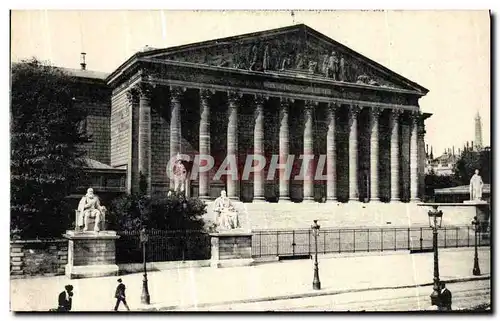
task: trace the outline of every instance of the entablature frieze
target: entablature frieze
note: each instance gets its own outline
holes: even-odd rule
[[[155,65],[147,71],[149,76],[143,78],[150,82],[166,86],[181,86],[191,88],[213,90],[226,92],[235,91],[251,95],[289,98],[303,100],[312,100],[320,102],[336,102],[342,104],[356,103],[368,106],[382,106],[386,108],[399,108],[407,110],[418,110],[418,96],[405,93],[400,93],[381,91],[377,88],[346,87],[329,84],[316,83],[305,80],[290,79],[279,77],[272,79],[264,79],[257,77],[251,77],[239,75],[232,77],[218,75],[207,72],[194,73],[187,70],[176,70],[176,68],[159,68]]]

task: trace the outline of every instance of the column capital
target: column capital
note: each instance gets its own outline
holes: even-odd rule
[[[379,117],[382,112],[382,109],[379,107],[372,107],[368,108],[369,111],[371,116],[374,117]]]
[[[408,117],[409,115],[410,120],[413,125],[417,125],[418,126],[421,116],[421,113],[418,111],[410,111]]]
[[[237,103],[241,99],[243,95],[241,92],[235,91],[227,91],[228,102],[231,104],[233,104]]]
[[[134,87],[129,88],[126,92],[126,97],[129,103],[132,104],[137,101],[137,100],[139,97],[139,92],[135,85]]]
[[[269,96],[268,95],[256,94],[255,93],[253,100],[254,98],[254,103],[257,105],[261,105],[265,103],[265,101],[267,101],[269,100]]]
[[[349,115],[350,119],[357,117],[361,110],[361,107],[358,105],[350,105],[349,108]]]
[[[400,116],[402,115],[404,111],[400,109],[391,109],[390,116],[391,121],[394,121],[392,122],[399,120]]]
[[[183,94],[186,90],[187,89],[186,87],[174,86],[170,86],[170,96],[172,101],[176,101],[177,103],[181,99]]]
[[[200,89],[200,99],[203,100],[208,100],[215,94],[215,90],[209,89]]]
[[[305,105],[306,110],[308,109],[312,109],[318,106],[319,102],[318,101],[310,100],[305,100],[304,107]]]
[[[329,111],[334,112],[339,108],[340,108],[341,104],[337,102],[329,102],[327,106]]]
[[[280,97],[280,106],[283,107],[288,107],[295,102],[295,99],[283,97]]]
[[[136,87],[139,94],[142,98],[146,98],[150,99],[153,93],[153,91],[156,87],[156,85],[146,82],[142,81],[135,86]]]

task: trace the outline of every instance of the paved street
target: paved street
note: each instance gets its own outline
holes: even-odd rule
[[[432,286],[426,286],[424,287],[418,287],[359,292],[352,292],[334,295],[317,296],[285,300],[277,300],[260,302],[236,304],[218,305],[198,309],[193,307],[186,311],[306,311],[399,311],[418,311],[430,309],[429,296],[432,291]],[[490,291],[490,280],[481,280],[461,283],[451,283],[447,285],[453,296],[453,309],[459,309],[472,308],[478,305],[491,302]]]
[[[320,276],[322,284],[322,291],[312,291],[311,285],[313,273],[311,260],[286,261],[256,265],[257,266],[215,269],[211,268],[196,268],[168,270],[148,273],[151,306],[141,306],[142,275],[138,273],[121,276],[127,287],[127,299],[132,310],[149,309],[158,310],[202,308],[210,306],[295,298],[311,297],[320,294],[333,294],[378,288],[387,288],[428,284],[432,282],[433,265],[433,253],[409,254],[405,251],[374,255],[355,256],[351,255],[329,256],[320,256]],[[114,304],[114,291],[117,284],[115,277],[70,280],[63,276],[53,277],[11,280],[11,311],[45,311],[56,306],[58,293],[69,283],[73,284],[75,294],[73,305],[73,311],[110,311]],[[473,249],[447,249],[440,252],[440,273],[443,280],[472,278]],[[482,274],[488,276],[490,272],[490,255],[489,248],[482,248],[479,253]]]

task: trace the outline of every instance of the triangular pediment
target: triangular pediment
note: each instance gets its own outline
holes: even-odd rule
[[[249,70],[260,72],[274,72],[278,73],[308,75],[312,78],[323,78],[342,82],[401,89],[413,91],[425,95],[429,90],[401,76],[347,47],[304,25],[296,25],[288,27],[181,46],[164,49],[153,50],[141,53],[141,57],[164,59],[222,67]]]

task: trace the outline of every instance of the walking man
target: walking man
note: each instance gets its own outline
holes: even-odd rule
[[[126,288],[124,284],[122,283],[122,279],[120,278],[117,280],[119,284],[118,285],[115,292],[115,298],[117,299],[116,304],[114,310],[118,312],[118,308],[121,301],[124,305],[129,312],[130,310],[127,304],[126,299],[125,292]]]

